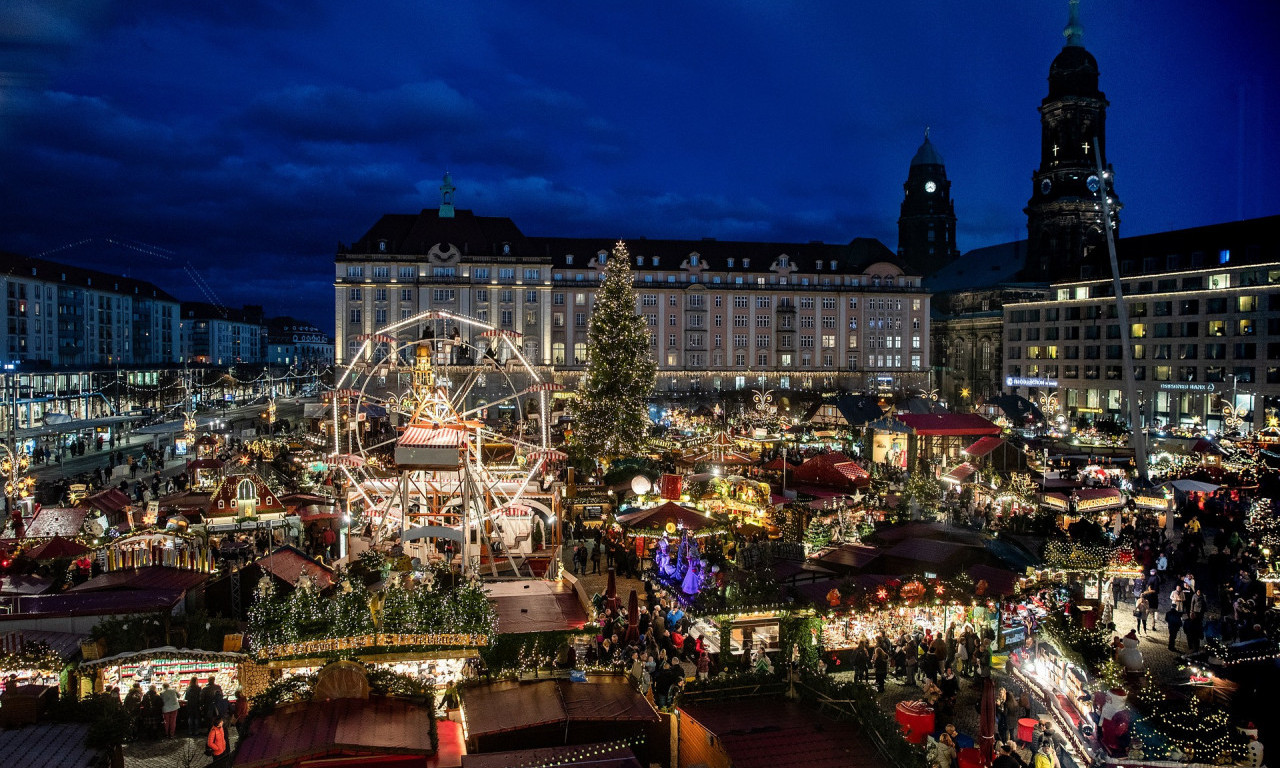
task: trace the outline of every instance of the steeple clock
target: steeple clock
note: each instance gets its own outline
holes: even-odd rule
[[[930,275],[959,256],[955,241],[956,218],[943,159],[931,142],[926,128],[924,140],[911,162],[907,180],[904,184],[904,198],[900,208],[898,256],[919,274]]]
[[[1028,241],[1025,277],[1032,280],[1083,277],[1082,267],[1096,269],[1103,263],[1100,256],[1096,259],[1092,254],[1105,252],[1105,233],[1100,195],[1110,196],[1113,226],[1118,234],[1120,202],[1115,194],[1112,168],[1106,161],[1105,116],[1109,103],[1098,87],[1099,72],[1096,60],[1083,46],[1083,31],[1079,19],[1079,0],[1070,0],[1070,17],[1064,32],[1066,43],[1052,63],[1049,75],[1049,92],[1039,108],[1042,126],[1042,147],[1039,168],[1032,174],[1033,193],[1024,211],[1028,217]],[[1100,156],[1104,170],[1100,178],[1097,167]]]

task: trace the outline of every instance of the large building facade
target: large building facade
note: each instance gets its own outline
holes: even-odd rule
[[[126,365],[151,365],[181,362],[182,358],[178,300],[148,282],[0,251],[0,277],[5,298],[5,323],[0,328],[0,349],[4,361],[22,367],[81,367]]]
[[[929,295],[916,275],[879,241],[859,238],[846,245],[639,239],[629,241],[639,314],[648,320],[661,390],[744,388],[762,382],[793,388],[924,387],[929,377]],[[386,215],[355,243],[340,250],[335,259],[336,355],[339,363],[349,362],[369,337],[393,322],[434,308],[468,316],[518,334],[524,357],[574,380],[587,365],[587,332],[596,289],[614,242],[602,239],[526,237],[509,218],[479,216],[452,206],[452,185],[446,177],[441,207],[407,215]],[[416,339],[419,328],[403,328],[396,336],[401,341]]]
[[[1252,428],[1262,428],[1280,405],[1280,216],[1131,238],[1119,242],[1122,293],[1128,309],[1135,387],[1146,425],[1224,427],[1227,414],[1237,414]],[[1007,388],[1035,396],[1055,391],[1067,417],[1114,418],[1127,421],[1120,327],[1113,284],[1109,279],[1052,282],[1045,299],[1004,304],[1004,378]]]

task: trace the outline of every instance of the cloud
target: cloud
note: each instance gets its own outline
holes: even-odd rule
[[[376,91],[364,91],[344,86],[305,85],[263,94],[248,109],[246,119],[257,126],[308,141],[361,142],[404,142],[427,141],[467,128],[477,122],[480,113],[473,102],[441,80],[403,84],[395,88]]]

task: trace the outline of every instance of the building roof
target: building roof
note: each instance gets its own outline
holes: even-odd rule
[[[999,435],[1001,430],[988,420],[976,414],[930,413],[924,414],[899,414],[895,417],[910,428],[916,435],[931,436],[966,436]]]
[[[429,709],[400,699],[373,697],[368,699],[343,699],[307,702],[279,707],[275,712],[260,719],[240,744],[234,762],[235,768],[266,768],[289,765],[333,755],[433,754],[429,733],[434,713]]]
[[[653,706],[620,676],[604,676],[586,683],[577,683],[564,679],[529,682],[505,681],[465,688],[462,692],[462,704],[470,736],[474,737],[521,730],[554,724],[595,721],[656,723],[660,718]]]
[[[860,570],[866,567],[879,556],[880,552],[877,548],[858,544],[847,543],[839,547],[825,551],[815,560],[826,568],[840,571],[847,570]]]
[[[586,744],[517,750],[491,753],[463,755],[461,759],[461,768],[509,768],[553,766],[568,768],[575,766],[590,766],[594,768],[643,768],[641,764],[629,747],[604,744]]]
[[[283,546],[257,560],[252,564],[290,585],[296,584],[303,573],[307,574],[314,585],[320,590],[328,589],[334,582],[333,570],[317,562],[292,546]]]
[[[924,286],[936,293],[994,287],[1015,281],[1025,265],[1027,240],[1018,240],[970,250],[924,278]]]
[[[0,754],[5,755],[5,768],[85,768],[99,763],[101,755],[97,749],[86,747],[86,741],[89,725],[84,723],[41,723],[20,728],[0,730]]]
[[[184,319],[197,319],[218,320],[255,325],[263,325],[263,312],[261,306],[247,305],[242,308],[232,308],[201,302],[182,302],[181,309],[181,314]]]
[[[358,240],[348,248],[339,248],[339,261],[344,254],[383,255],[424,255],[439,243],[445,248],[455,245],[463,255],[501,255],[503,244],[510,244],[510,255],[520,257],[540,255],[511,219],[507,217],[477,216],[469,209],[456,209],[453,217],[440,217],[438,208],[427,208],[416,214],[385,214]],[[385,251],[380,250],[380,244],[385,241]]]
[[[496,610],[498,621],[498,633],[512,634],[553,631],[580,630],[587,623],[587,616],[573,589],[562,582],[537,579],[485,584],[485,590]]]
[[[913,157],[910,166],[933,165],[941,166],[945,164],[943,159],[930,140],[926,129],[924,140]]]
[[[791,472],[792,478],[796,484],[808,484],[843,489],[850,489],[869,486],[870,482],[869,473],[859,465],[842,454],[833,452],[812,457]]]
[[[963,450],[964,453],[973,458],[980,458],[987,455],[999,447],[1004,442],[1001,438],[992,436],[984,436]]]
[[[793,702],[776,699],[739,699],[731,701],[699,702],[681,706],[681,710],[716,735],[735,768],[879,768],[886,763],[870,743],[852,728],[843,726]]]
[[[177,299],[149,282],[53,261],[0,251],[0,274],[23,278],[54,282],[89,289],[126,295],[157,299],[177,303]]]
[[[71,588],[68,592],[77,593],[112,591],[139,591],[184,592],[198,586],[208,579],[208,574],[198,571],[158,566],[152,566],[143,568],[113,571],[99,575]]]
[[[954,557],[963,550],[973,548],[960,543],[930,539],[909,539],[901,542],[884,552],[884,556],[929,563],[942,563]]]
[[[128,495],[115,488],[110,488],[86,497],[79,502],[79,506],[92,508],[109,515],[122,511],[132,503]]]
[[[661,505],[617,516],[617,522],[623,526],[634,527],[662,527],[668,522],[673,522],[689,530],[696,530],[713,525],[715,521],[693,509],[669,501]]]

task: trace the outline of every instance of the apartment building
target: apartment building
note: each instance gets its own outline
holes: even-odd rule
[[[288,316],[282,316],[269,319],[267,325],[268,345],[267,362],[273,365],[284,366],[317,366],[321,368],[332,366],[334,359],[334,346],[332,340],[322,331],[311,323]]]
[[[874,239],[858,238],[848,244],[731,242],[713,240],[654,240],[639,238],[626,241],[633,261],[638,312],[647,320],[662,390],[742,388],[762,381],[791,388],[923,387],[929,378],[929,294],[892,251]],[[451,207],[452,186],[446,177],[441,207],[407,215],[385,215],[358,241],[340,249],[335,259],[336,357],[345,364],[386,325],[430,309],[448,310],[519,334],[521,350],[530,363],[575,377],[587,365],[587,332],[596,289],[613,248],[612,239],[526,237],[509,218],[480,216]],[[400,329],[396,341],[416,340],[424,329]]]
[[[141,365],[174,363],[182,360],[178,301],[151,283],[27,256],[0,252],[0,277],[5,298],[5,321],[0,330],[0,349],[5,362],[30,367],[88,367],[104,365]]]
[[[181,329],[186,359],[191,362],[215,365],[231,365],[237,363],[260,363],[265,361],[266,337],[262,306],[247,305],[242,309],[228,308],[205,303],[183,302]]]

